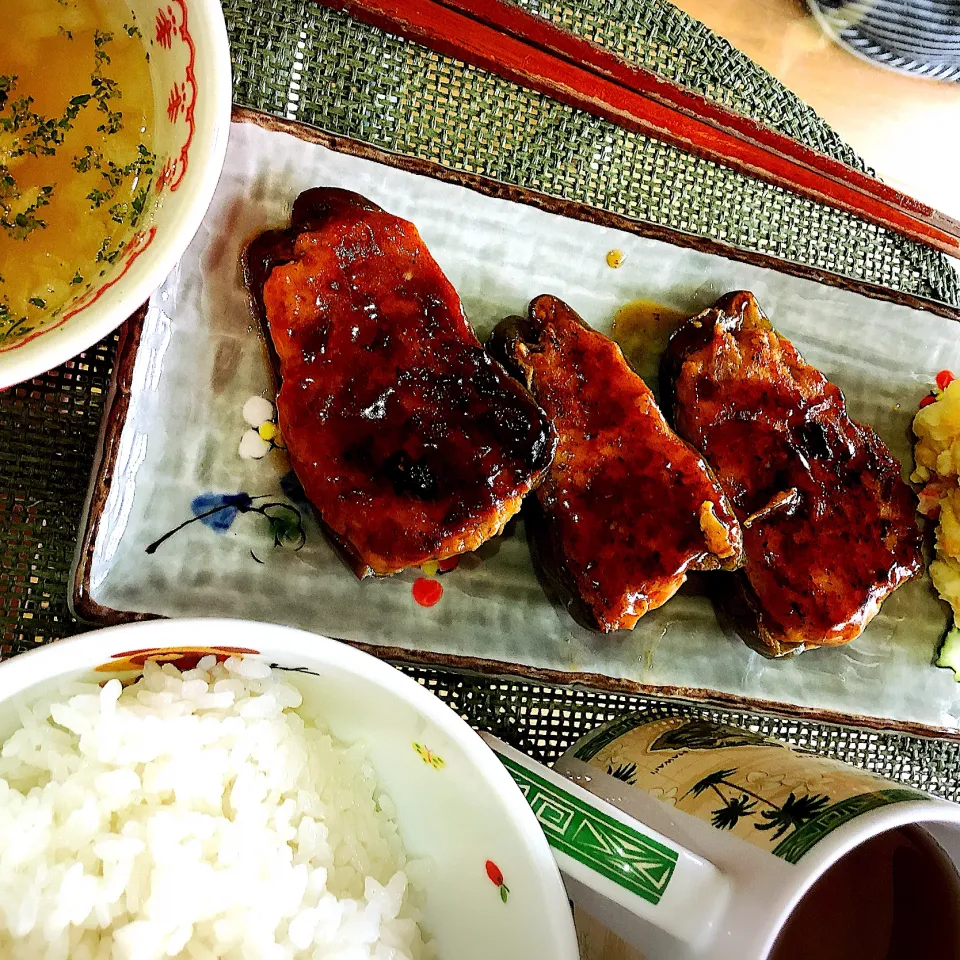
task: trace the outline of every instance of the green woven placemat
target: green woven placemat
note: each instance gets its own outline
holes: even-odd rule
[[[654,222],[853,277],[960,304],[957,276],[942,255],[842,212],[805,201],[792,194],[599,119],[487,73],[384,33],[307,0],[226,0],[236,74],[235,95],[240,102],[409,154],[555,195],[570,197],[637,219]],[[531,0],[525,5],[643,65],[858,167],[864,166],[819,117],[749,59],[664,0]]]
[[[234,62],[236,101],[385,147],[556,195],[579,199],[618,212],[925,296],[960,304],[956,277],[943,256],[884,231],[609,124],[303,0],[224,0]],[[0,395],[0,524],[0,655],[8,655],[81,629],[68,615],[66,600],[70,564],[100,424],[115,340],[112,336],[72,363]],[[413,674],[472,722],[549,761],[594,725],[629,710],[697,713],[746,725],[956,799],[960,745],[775,718],[735,714],[650,700],[411,668]],[[524,0],[525,6],[659,72],[853,165],[863,164],[811,110],[724,41],[662,0]]]

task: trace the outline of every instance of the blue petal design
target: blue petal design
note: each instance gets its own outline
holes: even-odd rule
[[[234,522],[239,512],[247,510],[252,505],[252,498],[246,493],[240,492],[235,494],[204,493],[197,496],[191,503],[191,509],[195,517],[199,518],[202,523],[217,532],[222,533],[226,532]]]

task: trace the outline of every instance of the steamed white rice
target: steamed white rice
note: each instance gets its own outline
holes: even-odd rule
[[[21,710],[21,727],[4,743],[0,760],[0,957],[29,960],[150,960],[164,957],[240,960],[419,960],[427,956],[409,875],[418,865],[407,862],[389,799],[381,793],[361,745],[344,746],[296,712],[301,694],[262,662],[232,658],[219,665],[211,655],[188,671],[147,663],[142,679],[124,689],[116,678],[103,685],[73,683],[57,697]]]

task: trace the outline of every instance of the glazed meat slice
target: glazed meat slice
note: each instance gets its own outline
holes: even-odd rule
[[[317,188],[301,195],[294,206],[291,228],[262,234],[249,245],[244,256],[245,276],[262,321],[280,383],[277,401],[279,423],[294,469],[325,528],[358,576],[384,575],[474,549],[501,530],[549,466],[556,443],[552,428],[532,397],[484,352],[464,314],[457,294],[428,251],[414,226],[359,196],[341,190]]]
[[[689,570],[735,567],[741,560],[741,536],[733,511],[702,458],[670,430],[649,389],[631,369],[615,343],[587,326],[569,306],[552,296],[540,296],[530,304],[528,318],[509,318],[497,326],[489,347],[527,385],[554,424],[559,440],[555,460],[536,494],[540,514],[535,523],[538,552],[549,575],[565,589],[588,624],[603,631],[632,628],[646,612],[666,602],[683,583]]]
[[[914,520],[915,497],[901,478],[901,466],[873,430],[849,418],[841,391],[802,359],[792,344],[774,331],[751,293],[739,292],[728,295],[675,332],[662,362],[664,402],[678,432],[704,454],[733,503],[744,530],[745,564],[723,591],[722,599],[743,637],[764,654],[776,656],[810,647],[847,643],[858,636],[892,590],[921,572],[920,535]]]

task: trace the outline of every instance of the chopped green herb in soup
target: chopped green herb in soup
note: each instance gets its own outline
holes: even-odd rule
[[[56,316],[75,298],[93,286],[118,258],[144,213],[154,177],[153,100],[146,54],[140,32],[128,7],[118,0],[27,0],[10,4],[0,35],[0,346],[17,341]]]

